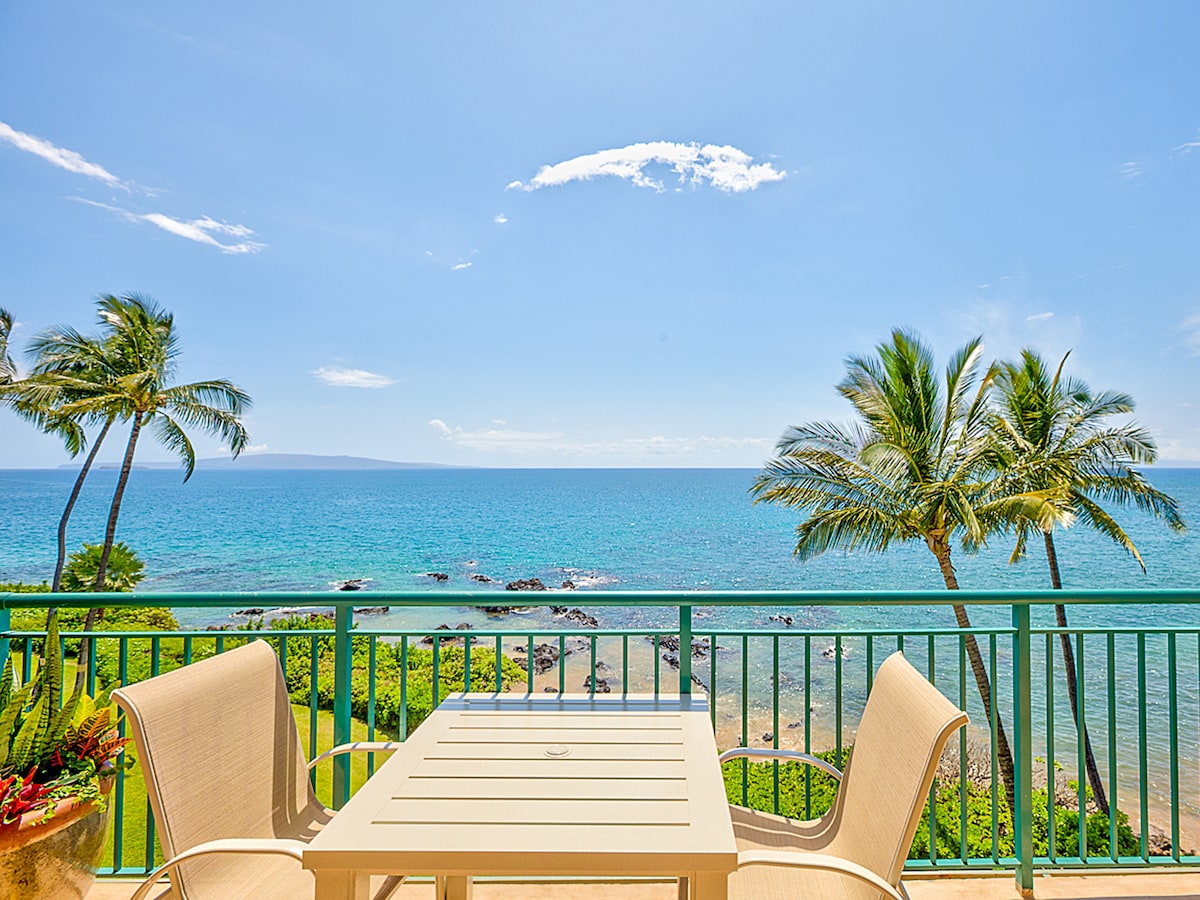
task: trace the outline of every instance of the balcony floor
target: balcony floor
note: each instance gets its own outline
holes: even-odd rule
[[[1174,898],[1178,900],[1200,900],[1200,873],[1192,871],[1141,872],[1106,875],[1039,874],[1035,879],[1035,897],[1057,900],[1130,900],[1141,898]],[[639,900],[676,900],[677,894],[674,884],[548,883],[485,883],[475,886],[474,900]],[[912,900],[1015,900],[1019,896],[1010,873],[993,875],[945,876],[905,879]],[[86,900],[128,900],[136,886],[135,882],[107,880],[99,883],[88,893]],[[398,900],[434,900],[434,887],[429,881],[405,885],[397,895]]]

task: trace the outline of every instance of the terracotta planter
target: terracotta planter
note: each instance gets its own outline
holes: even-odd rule
[[[0,897],[27,900],[79,900],[85,896],[94,881],[97,867],[104,851],[111,806],[99,812],[91,802],[80,803],[72,798],[59,802],[52,817],[46,822],[42,812],[27,813],[19,821],[0,828]]]

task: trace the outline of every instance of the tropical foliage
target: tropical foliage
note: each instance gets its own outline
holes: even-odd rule
[[[1182,531],[1185,527],[1174,499],[1150,485],[1133,466],[1153,463],[1158,453],[1154,442],[1145,430],[1132,424],[1109,425],[1111,417],[1134,412],[1134,400],[1126,394],[1111,392],[1094,393],[1083,381],[1063,376],[1068,352],[1052,373],[1036,350],[1024,349],[1019,362],[1002,364],[997,380],[1000,398],[993,421],[997,480],[1006,489],[1044,495],[1048,514],[1038,522],[1023,517],[1014,521],[1016,540],[1011,559],[1014,563],[1024,555],[1029,535],[1041,533],[1053,590],[1063,588],[1053,530],[1079,522],[1104,535],[1126,550],[1145,569],[1145,564],[1133,540],[1102,504],[1133,506],[1166,522],[1173,530]],[[1102,812],[1109,815],[1109,804],[1085,724],[1081,726],[1088,782]],[[1065,631],[1059,635],[1073,720],[1080,722],[1075,660],[1070,637]],[[1055,604],[1056,624],[1064,630],[1068,624],[1065,605]]]
[[[132,592],[145,576],[145,564],[125,542],[116,542],[111,549],[103,590],[111,592]],[[102,545],[84,543],[81,550],[70,555],[62,579],[62,589],[71,592],[91,591],[93,587],[103,549]]]
[[[847,359],[847,375],[836,388],[853,405],[858,420],[847,426],[821,421],[788,428],[752,488],[756,500],[804,510],[807,515],[797,528],[796,556],[807,560],[831,549],[883,551],[898,543],[922,541],[934,557],[948,589],[959,589],[951,552],[956,539],[969,549],[985,544],[990,524],[1021,508],[1021,499],[986,495],[991,443],[986,401],[995,371],[978,372],[983,350],[980,338],[971,340],[954,354],[939,382],[930,350],[914,335],[897,329],[874,357],[854,356]],[[993,711],[990,678],[964,605],[952,606],[958,626],[963,629],[968,658],[984,711]],[[1013,758],[1004,726],[997,715],[995,725],[1000,770],[1010,808],[1015,800]]]
[[[9,824],[25,813],[43,810],[49,817],[57,800],[69,797],[85,800],[99,799],[102,780],[115,773],[115,762],[128,740],[120,736],[110,706],[99,704],[78,688],[63,702],[63,665],[57,618],[52,615],[41,661],[28,681],[22,684],[11,656],[0,680],[0,823]]]
[[[1015,846],[1010,810],[1002,804],[995,810],[997,842],[993,847],[993,807],[990,786],[968,782],[965,786],[954,779],[938,781],[935,786],[936,796],[933,837],[936,859],[956,859],[964,853],[967,860],[1014,856]],[[778,795],[778,814],[802,820],[821,816],[832,807],[838,784],[830,775],[795,762],[779,763],[777,776],[773,763],[749,763],[733,760],[722,766],[729,803],[774,813]],[[1071,857],[1079,855],[1079,809],[1054,804],[1054,856]],[[1092,857],[1110,857],[1110,823],[1104,812],[1084,813],[1087,828],[1085,854]],[[1035,857],[1045,857],[1049,854],[1047,791],[1043,788],[1033,790],[1032,817]],[[908,855],[910,859],[930,859],[930,820],[928,805],[922,815]],[[1119,857],[1140,854],[1140,844],[1123,813],[1118,813],[1117,841]],[[851,748],[844,748],[840,762],[835,750],[820,752],[814,755],[844,769]]]

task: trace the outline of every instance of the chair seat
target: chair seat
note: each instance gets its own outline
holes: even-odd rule
[[[878,900],[885,895],[867,885],[834,873],[769,866],[744,866],[731,875],[728,886],[730,900],[841,900]],[[832,824],[825,818],[802,821],[731,805],[729,809],[738,850],[773,850],[811,852],[826,852]]]

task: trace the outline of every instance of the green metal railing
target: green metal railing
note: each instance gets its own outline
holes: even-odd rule
[[[1169,605],[1190,619],[1200,591],[907,592],[590,592],[573,597],[594,611],[612,607],[664,607],[678,611],[676,624],[634,628],[593,628],[577,625],[457,630],[354,628],[354,608],[369,597],[371,604],[420,609],[493,606],[496,592],[129,594],[59,594],[58,606],[210,608],[294,607],[332,610],[332,628],[238,631],[100,632],[87,676],[90,689],[108,689],[259,638],[275,644],[295,702],[308,711],[308,752],[320,750],[318,720],[323,710],[332,715],[332,744],[348,741],[357,727],[370,739],[387,725],[403,740],[419,711],[413,661],[428,658],[431,682],[448,691],[448,671],[475,690],[709,692],[713,723],[722,749],[739,744],[832,751],[839,760],[849,745],[878,664],[893,650],[902,650],[944,693],[970,713],[973,722],[943,758],[943,786],[930,792],[927,851],[909,863],[914,868],[1012,867],[1022,890],[1031,890],[1034,867],[1198,865],[1200,857],[1182,848],[1200,836],[1200,623],[1131,627],[1034,627],[1032,611],[1039,606]],[[906,609],[945,606],[961,602],[991,624],[966,631],[951,627],[709,628],[709,617],[729,607]],[[107,873],[132,874],[150,869],[155,858],[153,820],[144,801],[131,801],[137,782],[122,774],[113,795],[115,827]],[[733,798],[797,815],[812,815],[821,797],[816,778],[808,770],[794,780],[786,767],[770,763],[766,799],[743,761]],[[10,609],[46,606],[47,595],[0,594],[0,655],[18,653],[26,669],[39,633],[11,631]],[[1123,815],[1089,822],[1082,733],[1084,722],[1098,756],[1111,806]],[[1015,799],[1010,818],[997,764],[996,717],[1008,727],[1015,767]],[[966,634],[980,644],[993,688],[991,709],[983,709],[966,660]],[[1066,700],[1059,640],[1064,633],[1074,644],[1079,709],[1073,718]],[[338,807],[349,797],[355,777],[348,756],[335,759],[326,799]],[[547,595],[506,595],[507,602],[536,603]],[[1155,843],[1154,821],[1164,822],[1167,846]],[[1089,852],[1090,840],[1105,838],[1107,853]],[[714,612],[699,620],[693,613],[698,605]],[[952,852],[938,850],[938,835]]]

